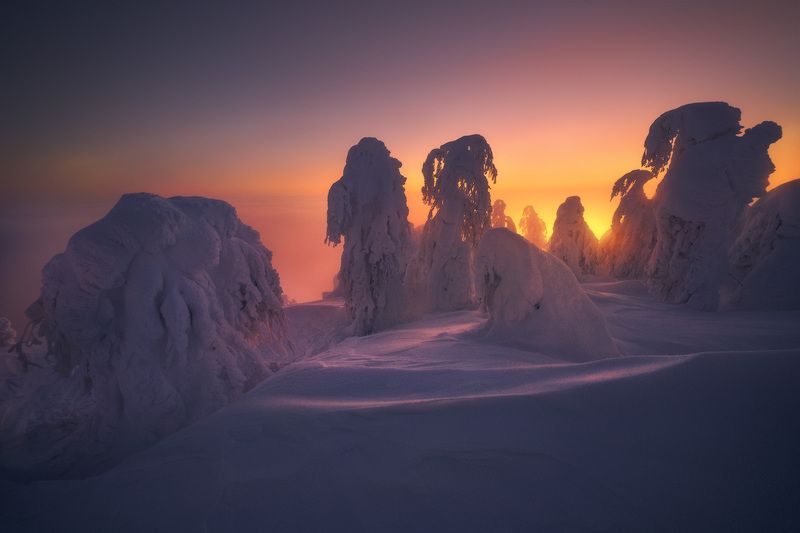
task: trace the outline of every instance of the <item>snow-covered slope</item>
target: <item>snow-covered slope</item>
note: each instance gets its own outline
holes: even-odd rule
[[[791,531],[800,519],[800,465],[796,451],[800,427],[797,377],[800,373],[800,311],[707,313],[655,302],[639,281],[587,284],[625,356],[578,364],[565,363],[555,357],[474,339],[473,333],[485,320],[477,310],[443,313],[366,337],[352,337],[315,356],[283,368],[240,400],[94,479],[23,484],[0,483],[0,527],[5,531],[63,530],[98,531],[774,531]],[[304,305],[291,308],[301,316]]]

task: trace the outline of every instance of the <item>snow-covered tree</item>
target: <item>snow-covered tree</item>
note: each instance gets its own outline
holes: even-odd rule
[[[51,368],[18,375],[14,396],[3,398],[7,407],[0,425],[4,466],[34,470],[41,468],[52,474],[82,474],[125,455],[217,409],[246,392],[271,373],[270,368],[291,356],[281,304],[282,291],[277,273],[271,265],[271,253],[261,243],[257,232],[239,220],[233,207],[221,201],[195,197],[164,198],[142,193],[124,195],[106,216],[72,236],[65,251],[55,256],[43,269],[41,297],[27,310],[37,334],[45,340]]]
[[[486,231],[477,250],[475,271],[477,291],[481,307],[490,317],[482,332],[485,336],[502,341],[523,344],[543,353],[554,354],[570,360],[585,361],[619,354],[607,330],[605,322],[600,312],[587,296],[567,266],[551,255],[530,244],[522,237],[503,228]]]
[[[400,172],[401,162],[391,156],[384,143],[374,138],[364,138],[349,150],[342,177],[331,186],[328,196],[328,220],[326,241],[336,246],[344,237],[344,247],[338,279],[341,294],[344,298],[354,334],[364,335],[397,323],[407,317],[406,294],[402,283],[411,247],[411,234],[404,185],[406,179]]]
[[[516,233],[516,227],[511,217],[505,214],[506,204],[502,199],[498,199],[492,204],[491,225],[492,228],[505,228]]]
[[[0,317],[0,347],[6,347],[11,346],[15,343],[16,339],[16,331],[12,327],[11,321],[5,317]]]
[[[497,170],[494,165],[492,151],[485,139],[479,135],[469,135],[447,143],[431,151],[422,167],[424,179],[423,200],[431,208],[421,237],[419,256],[410,272],[409,285],[415,288],[418,299],[424,300],[423,307],[432,310],[453,310],[468,307],[474,300],[471,267],[473,251],[484,231],[490,227],[491,202],[488,182],[496,182]]]
[[[523,214],[520,220],[520,231],[524,238],[542,250],[547,250],[546,223],[538,215],[533,206],[528,205],[524,209]]]
[[[651,200],[645,194],[644,185],[655,176],[648,170],[634,170],[624,175],[616,181],[612,189],[611,199],[620,196],[620,202],[613,215],[611,228],[601,240],[600,244],[601,268],[603,272],[618,278],[642,278],[645,274],[648,261],[656,243],[656,223]]]
[[[548,251],[560,259],[572,270],[576,277],[580,280],[586,275],[596,273],[598,257],[598,241],[584,219],[584,209],[579,196],[569,196],[558,208],[552,234],[548,246]]]
[[[740,110],[723,102],[689,104],[664,113],[651,125],[641,163],[656,175],[668,166],[654,197],[657,232],[656,246],[648,265],[648,281],[651,289],[667,301],[678,303],[688,302],[692,306],[703,309],[718,309],[720,290],[729,272],[728,253],[742,223],[745,210],[754,197],[762,196],[774,167],[768,155],[768,146],[781,138],[781,128],[775,122],[763,122],[741,134]]]
[[[800,278],[796,270],[800,260],[800,180],[796,179],[773,189],[747,209],[744,226],[730,250],[730,260],[731,270],[722,294],[722,305],[727,308],[800,309]]]

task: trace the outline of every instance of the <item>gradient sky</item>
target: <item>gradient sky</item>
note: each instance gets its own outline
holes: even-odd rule
[[[492,145],[499,174],[492,198],[503,198],[516,221],[525,205],[532,203],[551,227],[557,205],[568,195],[581,195],[589,224],[598,235],[607,229],[615,205],[607,200],[614,179],[639,166],[643,139],[651,122],[664,111],[692,101],[723,100],[742,109],[745,127],[770,118],[783,126],[784,136],[770,151],[777,168],[772,186],[800,176],[800,1],[513,2],[463,0],[454,2],[239,2],[2,2],[0,15],[0,314],[17,316],[22,302],[36,298],[38,272],[46,259],[63,248],[69,235],[107,211],[121,193],[144,190],[166,195],[208,195],[225,199],[236,205],[242,218],[260,231],[291,298],[311,300],[330,284],[341,251],[323,246],[326,191],[340,177],[348,148],[364,136],[378,136],[404,165],[412,223],[423,223],[426,212],[420,201],[421,164],[430,149],[465,134],[482,133]]]

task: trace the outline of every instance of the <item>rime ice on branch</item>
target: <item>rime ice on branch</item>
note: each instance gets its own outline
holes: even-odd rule
[[[648,264],[648,279],[651,289],[667,301],[678,303],[687,302],[700,309],[718,309],[720,290],[729,272],[728,252],[739,228],[746,208],[753,198],[764,195],[769,175],[775,170],[768,154],[768,146],[781,138],[781,128],[773,122],[764,122],[740,134],[740,110],[722,102],[689,104],[663,114],[651,125],[641,163],[657,174],[670,163],[654,197],[658,241]]]
[[[281,304],[282,292],[277,272],[271,267],[271,252],[261,244],[258,233],[238,219],[234,209],[225,202],[202,198],[178,197],[167,199],[144,193],[124,195],[106,216],[75,234],[64,252],[55,256],[44,268],[41,296],[27,311],[47,345],[51,368],[21,374],[15,394],[7,398],[0,434],[3,444],[3,466],[55,475],[83,475],[144,446],[217,409],[246,392],[270,373],[270,368],[290,356]]]
[[[547,250],[546,223],[537,214],[533,206],[528,205],[524,209],[523,214],[520,220],[520,231],[524,238],[542,250]]]
[[[527,346],[543,353],[552,354],[574,361],[585,361],[619,354],[608,332],[602,314],[589,299],[567,266],[547,252],[543,252],[520,236],[500,227],[484,233],[476,254],[475,276],[477,292],[482,309],[488,313],[489,319],[481,334],[493,339]]]
[[[573,272],[580,281],[585,275],[596,273],[598,246],[597,239],[583,218],[584,209],[579,196],[570,196],[558,208],[557,213],[548,247],[549,251],[564,262]]]
[[[492,228],[505,228],[516,233],[516,227],[511,217],[505,214],[506,204],[502,199],[498,199],[492,204],[491,224]]]
[[[723,306],[727,308],[800,309],[800,277],[797,273],[797,267],[800,263],[800,180],[793,180],[768,192],[747,210],[743,229],[730,250],[731,270],[726,289],[723,293]]]
[[[471,270],[472,254],[484,231],[490,227],[490,181],[495,182],[497,174],[490,146],[481,135],[472,135],[459,138],[431,151],[423,165],[424,186],[422,190],[424,202],[431,207],[421,238],[419,256],[409,281],[410,285],[423,288],[417,290],[429,310],[453,310],[468,307],[474,300]]]
[[[611,199],[620,196],[620,202],[613,216],[611,229],[600,242],[601,268],[603,272],[618,278],[642,278],[645,273],[648,261],[656,243],[656,223],[651,200],[646,197],[643,186],[655,176],[648,170],[633,170],[617,180],[612,188]]]
[[[406,179],[400,172],[401,162],[391,156],[383,142],[373,138],[365,138],[349,150],[342,177],[331,186],[328,196],[328,221],[326,242],[338,245],[344,236],[344,249],[342,254],[340,271],[337,277],[341,294],[344,298],[354,334],[363,335],[398,323],[407,317],[406,298],[403,282],[411,241],[410,229],[404,185]]]

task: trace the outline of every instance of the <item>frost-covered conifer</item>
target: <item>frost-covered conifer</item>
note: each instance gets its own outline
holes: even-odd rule
[[[546,223],[538,215],[533,206],[528,205],[524,209],[523,214],[520,220],[520,231],[523,237],[531,243],[535,245],[542,250],[547,250]]]
[[[597,266],[598,241],[584,219],[584,209],[579,196],[570,196],[559,206],[553,228],[553,233],[548,244],[548,251],[560,259],[572,270],[576,277],[580,280],[586,275],[595,274]]]
[[[492,207],[491,224],[492,228],[505,228],[516,233],[516,226],[513,221],[513,219],[505,214],[506,204],[502,199],[498,199],[493,203]]]

